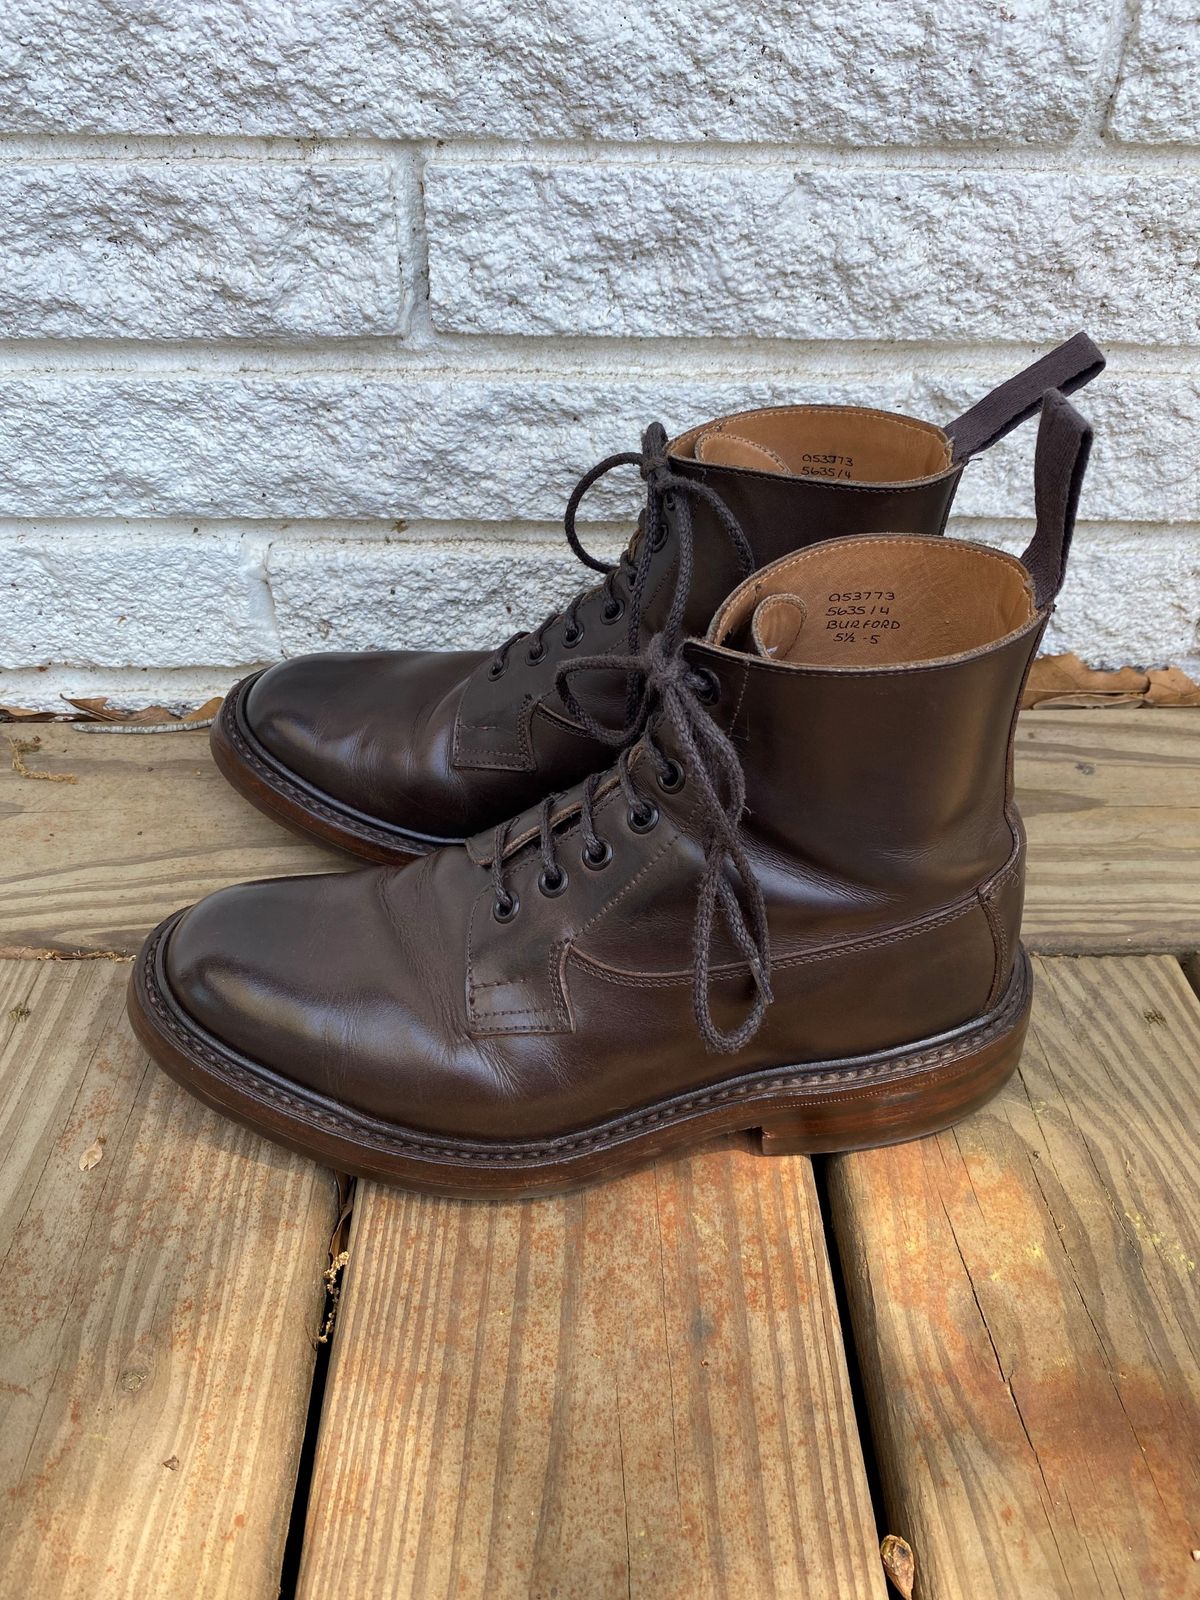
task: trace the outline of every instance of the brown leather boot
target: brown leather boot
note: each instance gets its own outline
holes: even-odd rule
[[[258,1130],[342,1169],[451,1194],[528,1194],[578,1183],[726,1130],[759,1129],[769,1152],[846,1150],[944,1128],[993,1094],[1017,1064],[1030,1004],[1030,966],[1019,942],[1025,844],[1012,798],[1011,741],[1022,685],[1060,584],[1091,432],[1059,393],[1044,402],[1036,465],[1037,532],[1022,561],[977,544],[913,535],[842,538],[793,552],[745,581],[719,611],[704,641],[681,641],[682,599],[644,656],[615,661],[645,686],[637,739],[610,770],[461,847],[446,847],[410,867],[259,883],[223,890],[166,922],[147,940],[130,986],[133,1023],[152,1054],[189,1089]],[[595,736],[621,743],[627,730],[605,731],[585,704],[581,673],[612,670],[604,655],[559,676],[568,707]]]
[[[291,660],[243,681],[228,696],[212,731],[213,756],[224,774],[249,800],[278,819],[370,861],[399,862],[467,837],[597,770],[608,753],[566,709],[555,686],[558,669],[584,653],[638,653],[671,611],[682,546],[695,544],[694,574],[683,612],[687,631],[702,633],[720,600],[748,573],[816,539],[883,531],[941,534],[965,463],[1036,411],[1047,388],[1071,392],[1101,371],[1104,357],[1082,333],[1004,385],[943,430],[929,422],[853,407],[795,406],[742,413],[696,427],[669,444],[660,426],[647,430],[641,453],[609,457],[584,477],[567,506],[566,537],[579,559],[605,577],[531,632],[518,634],[492,652],[380,652],[314,655]],[[576,536],[573,518],[581,497],[601,474],[620,464],[639,464],[646,483],[646,512],[627,552],[613,568],[587,554]],[[614,675],[607,686],[608,716],[618,715],[624,699],[625,680]]]

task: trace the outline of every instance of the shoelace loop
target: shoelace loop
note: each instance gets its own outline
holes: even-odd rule
[[[691,778],[697,789],[703,859],[693,932],[692,996],[697,1027],[706,1048],[717,1053],[736,1053],[756,1035],[771,1001],[769,936],[763,892],[742,843],[740,826],[746,803],[745,777],[737,751],[710,711],[720,690],[712,673],[689,665],[679,641],[663,633],[653,636],[644,652],[635,655],[591,657],[560,665],[555,679],[565,702],[597,741],[623,747],[613,770],[589,777],[583,785],[579,806],[582,866],[601,871],[613,858],[613,845],[596,833],[596,793],[614,772],[627,806],[626,821],[632,833],[651,832],[660,819],[659,807],[639,789],[631,767],[644,749],[666,794],[677,791]],[[721,1029],[711,1013],[712,946],[718,913],[751,975],[755,993],[749,1011],[735,1028]],[[626,672],[641,688],[624,726],[614,729],[597,720],[575,697],[570,681],[576,674],[596,670]],[[538,810],[538,843],[542,867],[538,883],[542,894],[555,897],[567,888],[568,872],[560,859],[553,812],[558,796],[547,796]],[[507,883],[505,858],[511,821],[497,827],[492,854],[494,914],[501,923],[513,920],[520,902]],[[683,756],[682,763],[666,753],[653,735],[665,722]]]
[[[680,564],[665,631],[674,637],[681,625],[691,584],[693,534],[690,501],[701,500],[711,505],[733,548],[743,578],[754,568],[754,556],[744,531],[712,487],[677,472],[670,463],[668,438],[662,423],[653,422],[644,430],[640,452],[619,452],[601,460],[580,478],[569,498],[564,515],[564,531],[569,547],[584,566],[605,575],[602,620],[609,625],[627,617],[626,648],[631,653],[638,651],[651,561],[669,537],[668,511],[674,511],[681,548]],[[617,467],[636,465],[648,489],[640,536],[615,564],[601,560],[586,549],[577,532],[576,515],[585,496],[600,478]],[[551,613],[536,629],[515,633],[498,648],[488,667],[489,676],[496,679],[505,671],[511,650],[524,639],[528,658],[533,664],[545,657],[545,633],[560,620],[564,622],[563,643],[570,649],[581,641],[584,631],[577,610],[592,591],[582,591],[562,610]],[[622,576],[629,596],[628,605],[617,587]],[[682,545],[688,546],[686,583]],[[631,681],[630,703],[637,690]]]

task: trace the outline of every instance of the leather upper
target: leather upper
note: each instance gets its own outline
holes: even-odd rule
[[[175,1000],[209,1033],[276,1073],[388,1122],[469,1139],[535,1139],[587,1126],[630,1108],[750,1069],[865,1054],[938,1034],[983,1013],[1003,992],[1018,941],[1024,844],[1011,799],[1010,740],[1021,687],[1049,611],[1020,562],[982,547],[900,536],[817,545],[748,579],[712,623],[707,639],[683,646],[690,671],[711,673],[720,687],[712,715],[740,754],[746,783],[745,849],[767,909],[773,1001],[756,1036],[734,1055],[707,1054],[697,1041],[694,998],[695,913],[709,825],[681,743],[661,725],[653,736],[686,769],[682,789],[664,790],[645,739],[629,761],[631,781],[658,809],[657,825],[639,833],[616,775],[604,779],[595,802],[595,829],[613,847],[609,864],[592,871],[583,863],[579,789],[562,798],[552,841],[567,882],[559,894],[544,894],[536,818],[518,819],[503,840],[505,885],[520,905],[510,921],[497,921],[489,838],[438,851],[410,867],[242,886],[211,896],[183,917],[168,943],[167,970]],[[745,961],[719,922],[712,937],[709,999],[717,1023],[734,1025],[752,993]],[[885,629],[847,628],[842,595],[871,590]],[[768,624],[781,599],[790,615],[782,630]]]
[[[603,585],[586,595],[577,607],[580,638],[560,619],[546,631],[535,660],[518,640],[497,675],[492,652],[375,652],[302,656],[267,670],[250,687],[244,711],[253,737],[286,772],[347,808],[435,841],[460,839],[529,805],[547,791],[566,788],[607,761],[609,753],[567,716],[554,686],[558,666],[578,655],[628,650],[629,582],[623,574],[611,584],[623,610],[616,617]],[[692,429],[669,446],[670,468],[715,493],[745,533],[757,567],[815,540],[881,530],[941,533],[963,468],[943,431],[931,424],[857,407],[796,406],[739,413]],[[684,622],[689,631],[702,632],[723,596],[744,576],[711,504],[698,500],[691,509],[697,559]],[[668,505],[665,542],[651,554],[638,645],[663,626],[673,590],[677,558],[677,510]]]

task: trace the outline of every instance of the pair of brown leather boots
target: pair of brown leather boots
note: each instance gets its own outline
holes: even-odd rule
[[[320,655],[284,663],[237,686],[213,729],[213,755],[231,782],[266,812],[382,867],[227,888],[167,920],[148,938],[130,984],[131,1019],[154,1058],[200,1097],[265,1134],[344,1170],[451,1194],[533,1194],[590,1180],[727,1130],[758,1130],[768,1153],[836,1151],[907,1138],[947,1126],[991,1096],[1017,1064],[1030,1007],[1030,966],[1019,941],[1025,841],[1012,798],[1012,737],[1023,683],[1062,581],[1091,430],[1064,397],[1103,369],[1102,354],[1080,333],[946,427],[860,407],[795,406],[746,412],[697,427],[671,442],[652,425],[639,453],[611,457],[585,475],[566,509],[571,548],[604,580],[493,652]],[[964,464],[1037,412],[1035,534],[1022,559],[941,536]],[[645,478],[646,508],[621,562],[609,568],[582,549],[573,526],[579,499],[602,472],[628,462]]]

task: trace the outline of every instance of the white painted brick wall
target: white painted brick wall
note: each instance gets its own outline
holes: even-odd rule
[[[0,30],[0,701],[53,704],[61,692],[111,692],[126,700],[201,698],[252,664],[301,649],[489,644],[566,600],[587,575],[573,566],[556,529],[571,484],[600,453],[632,447],[650,418],[674,429],[740,405],[798,400],[864,401],[941,420],[1081,324],[1110,347],[1110,370],[1082,402],[1099,429],[1073,572],[1050,642],[1101,663],[1200,665],[1200,32],[1191,0],[932,0],[816,0],[799,14],[782,0],[544,0],[520,8],[476,0],[8,0]],[[958,501],[960,531],[1018,548],[1028,534],[1030,437],[1016,436],[970,468]],[[633,474],[601,488],[585,507],[590,539],[611,551],[636,498]]]

